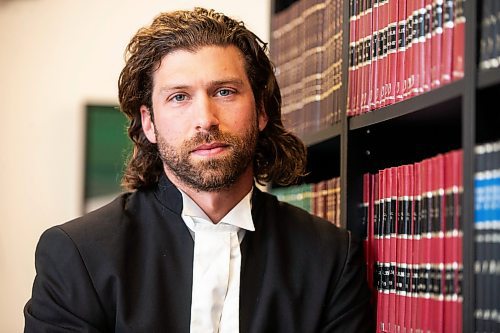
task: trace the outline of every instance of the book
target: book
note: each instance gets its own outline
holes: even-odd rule
[[[443,23],[442,46],[442,55],[441,80],[442,84],[450,83],[452,79],[453,51],[453,45],[454,23],[455,25],[454,17],[455,17],[454,13],[455,9],[454,6],[455,0],[444,0],[443,7]]]
[[[456,80],[464,77],[464,63],[465,41],[465,27],[466,19],[464,13],[463,5],[465,0],[455,0],[454,23],[453,46],[453,73],[452,71],[453,79]]]
[[[367,265],[371,267],[369,280],[375,294],[377,332],[461,332],[462,304],[461,198],[462,150],[454,150],[410,164],[384,168],[372,175],[365,173],[363,177],[363,194],[362,215],[366,225],[365,250]],[[490,310],[491,318],[495,317],[497,312]],[[496,309],[497,305],[491,304],[491,308]],[[490,304],[494,298],[490,297]]]

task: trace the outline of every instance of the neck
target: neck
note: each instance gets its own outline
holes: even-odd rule
[[[208,192],[206,191],[199,191],[188,186],[180,180],[168,170],[165,170],[167,176],[176,187],[180,189],[185,193],[201,208],[214,224],[216,224],[233,208],[247,195],[252,188],[253,184],[253,173],[251,165],[240,177],[235,184],[221,190]]]

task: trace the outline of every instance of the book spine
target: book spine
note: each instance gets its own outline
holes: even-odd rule
[[[374,110],[379,107],[380,104],[378,100],[379,98],[378,73],[379,73],[379,61],[381,52],[379,39],[381,36],[379,30],[379,12],[380,0],[373,0],[372,13],[372,48],[371,46],[372,54],[372,64],[370,78],[371,87],[370,110]]]
[[[432,50],[432,0],[425,0],[425,5],[424,28],[424,33],[425,37],[424,46],[423,71],[422,75],[423,77],[423,90],[428,92],[431,88],[431,81],[432,83],[431,75],[431,71],[428,69],[431,68]]]
[[[383,186],[381,184],[383,180],[382,177],[382,172],[378,172],[374,177],[374,193],[375,197],[374,204],[374,235],[376,244],[375,248],[377,252],[374,254],[375,260],[375,275],[377,294],[376,302],[377,306],[376,315],[376,331],[381,333],[384,329],[383,320],[383,315],[384,311],[383,306],[384,281],[383,268],[383,220],[384,202],[382,198],[383,191],[382,190]]]
[[[381,49],[381,53],[379,61],[380,66],[379,71],[379,78],[378,82],[379,90],[379,107],[385,106],[387,102],[387,90],[386,92],[388,73],[388,42],[389,38],[388,34],[389,28],[389,0],[381,0],[379,10],[379,26],[381,34],[381,37],[379,41]]]
[[[441,85],[441,63],[442,45],[443,23],[443,0],[433,0],[433,16],[432,33],[431,42],[432,46],[431,59],[431,89],[435,89]]]
[[[443,85],[450,82],[452,78],[452,55],[454,27],[454,0],[445,0],[443,4],[443,25],[442,48],[442,54],[441,81]]]
[[[402,101],[404,98],[404,92],[405,70],[406,46],[406,0],[398,0],[398,20],[397,41],[398,45],[397,50],[397,55],[396,88],[396,101]]]
[[[413,331],[421,330],[422,307],[424,288],[422,288],[422,273],[423,269],[422,260],[423,260],[421,247],[422,239],[423,203],[422,196],[423,192],[422,179],[423,162],[418,162],[414,164],[414,207],[413,226],[412,259],[413,263],[412,270],[412,304],[411,323],[411,327]]]
[[[390,332],[395,332],[398,330],[398,326],[396,300],[396,272],[397,250],[397,236],[396,231],[398,212],[398,194],[397,171],[397,167],[392,167],[388,169],[387,195],[389,203],[388,216],[389,223],[387,232],[389,235],[389,250],[388,248],[389,256],[389,320],[388,318]]]
[[[405,274],[405,287],[404,287],[406,294],[404,321],[405,322],[406,332],[413,332],[412,321],[412,312],[416,311],[415,304],[415,299],[413,295],[413,286],[412,279],[414,263],[413,258],[413,252],[414,236],[413,231],[415,220],[415,201],[414,192],[415,194],[414,185],[415,187],[414,178],[414,164],[408,164],[404,171],[404,180],[405,178],[404,192],[406,195],[404,202],[405,219],[403,235],[406,235],[406,244],[403,244],[403,249],[404,253],[401,257],[406,258],[407,266]]]
[[[424,4],[423,0],[414,0],[414,5],[412,13],[413,18],[412,21],[413,26],[412,33],[412,41],[413,45],[412,56],[412,67],[411,71],[412,75],[412,87],[410,92],[410,96],[416,96],[422,92],[422,82],[420,75],[422,66],[423,56],[423,41],[422,37],[423,33],[423,20],[422,9]]]
[[[413,87],[413,50],[414,46],[413,37],[413,11],[415,6],[415,2],[410,0],[405,1],[407,5],[406,27],[406,48],[405,53],[406,57],[405,62],[405,81],[403,97],[405,99],[409,98],[411,94]]]
[[[387,101],[386,105],[395,103],[396,99],[397,66],[398,54],[398,38],[399,16],[398,12],[399,8],[399,0],[389,0],[389,15],[388,38],[388,75],[386,91],[387,91]]]
[[[464,0],[456,0],[455,4],[454,19],[454,24],[455,30],[453,36],[453,80],[463,78],[464,74],[464,63],[465,41],[465,29],[466,19],[464,15],[463,6]]]

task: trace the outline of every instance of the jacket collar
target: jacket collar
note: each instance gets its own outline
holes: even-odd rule
[[[160,177],[159,181],[155,190],[155,195],[162,205],[178,215],[181,215],[183,207],[182,195],[178,188],[171,182],[167,176],[163,173]],[[251,200],[252,214],[254,222],[255,224],[255,215],[260,203],[262,196],[262,192],[255,186],[254,186]]]
[[[177,188],[168,178],[165,174],[162,174],[160,178],[156,188],[154,192],[156,197],[162,205],[176,214],[180,216],[182,211],[182,196],[180,192]]]

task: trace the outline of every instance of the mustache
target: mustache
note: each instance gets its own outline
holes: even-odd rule
[[[184,143],[184,147],[189,150],[203,144],[207,144],[216,141],[218,142],[231,144],[235,141],[235,137],[230,134],[221,132],[219,129],[215,129],[205,132],[200,132],[190,139]]]
[[[220,130],[219,129],[215,129],[207,132],[200,132],[198,133],[192,138],[188,141],[195,143],[196,144],[210,143],[209,142],[222,140],[224,136]]]

